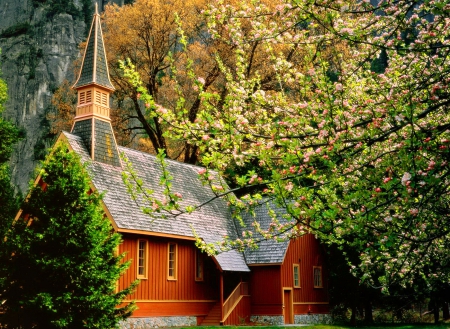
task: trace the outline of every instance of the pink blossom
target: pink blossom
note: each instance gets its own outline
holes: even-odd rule
[[[409,182],[411,178],[412,177],[410,173],[406,172],[405,172],[401,180],[401,184],[405,186],[408,185],[410,185],[406,183]]]
[[[290,190],[291,192],[294,186],[292,182],[288,182],[288,183],[285,187],[286,190],[290,192]]]
[[[205,174],[207,170],[204,168],[203,168],[199,170],[198,173],[200,175],[201,175]]]

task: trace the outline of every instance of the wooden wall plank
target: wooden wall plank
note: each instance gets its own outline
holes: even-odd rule
[[[324,251],[318,240],[311,234],[307,234],[290,242],[284,261],[281,267],[282,287],[293,287],[293,298],[294,304],[297,302],[309,302],[313,303],[322,302],[328,302],[329,298],[328,291],[327,271]],[[313,271],[314,266],[322,266],[322,278],[323,288],[314,288]],[[299,264],[300,274],[300,288],[294,288],[293,279],[293,264]],[[309,311],[304,312],[304,307],[298,307],[293,311],[297,314],[303,314]]]
[[[250,294],[252,298],[253,303],[262,303],[260,304],[269,303],[281,303],[282,301],[281,291],[280,266],[278,265],[274,265],[272,266],[255,266],[251,267],[250,288]]]
[[[251,266],[250,286],[251,306],[251,315],[278,315],[282,314],[282,303],[281,269],[281,265],[274,265],[270,266]]]
[[[251,301],[250,296],[243,296],[236,307],[235,308],[231,313],[224,323],[224,325],[234,325],[247,324],[250,322],[251,308]]]
[[[163,316],[206,316],[210,310],[217,301],[205,302],[185,302],[181,301],[167,302],[163,302],[153,301],[151,302],[136,302],[138,309],[133,313],[133,317]]]
[[[148,241],[148,268],[149,266],[147,279],[141,279],[134,293],[127,297],[127,299],[139,301],[140,300],[183,300],[187,301],[204,300],[218,300],[217,281],[218,283],[219,272],[213,261],[210,257],[205,257],[205,276],[204,281],[195,281],[195,256],[196,248],[193,241],[189,241],[166,238],[153,237],[124,234],[122,243],[119,248],[120,253],[125,252],[126,254],[123,261],[131,261],[130,267],[122,276],[119,281],[119,288],[121,289],[137,278],[137,239],[144,239]],[[168,271],[168,242],[177,243],[177,276],[176,280],[169,280],[167,275]]]
[[[329,305],[327,304],[304,304],[298,305],[300,304],[294,304],[294,314],[309,314],[307,313],[316,314],[325,314],[329,313]]]

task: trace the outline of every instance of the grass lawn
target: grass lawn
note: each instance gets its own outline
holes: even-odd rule
[[[348,329],[355,328],[376,329],[382,329],[386,328],[399,329],[433,329],[431,328],[440,329],[450,329],[450,324],[441,324],[437,325],[431,324],[421,324],[397,325],[381,324],[383,325],[367,326],[359,326],[353,327],[349,326],[327,325],[317,325],[315,326],[313,325],[301,328],[327,329]]]
[[[286,327],[280,326],[239,326],[211,327],[199,327],[205,329],[217,329],[221,328],[232,329],[254,329],[258,328],[269,329],[278,329],[283,328],[294,329],[298,328],[299,329],[352,329],[356,328],[373,329],[383,329],[387,328],[398,329],[450,329],[450,323],[448,324],[441,324],[437,325],[431,324],[421,324],[399,325],[391,325],[387,324],[371,326],[359,326],[351,327],[353,326],[330,325],[302,325],[296,326],[290,325]],[[177,328],[180,329],[192,329],[192,327],[187,327],[185,328]]]

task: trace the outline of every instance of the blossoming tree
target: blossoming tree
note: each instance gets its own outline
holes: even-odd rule
[[[195,79],[202,105],[194,123],[182,114],[183,101],[179,102],[177,111],[156,105],[139,83],[139,76],[128,67],[127,72],[159,119],[171,126],[167,133],[174,139],[187,140],[201,151],[201,163],[207,169],[199,174],[219,196],[228,198],[239,219],[239,211],[251,209],[257,200],[269,197],[288,209],[289,223],[283,225],[275,218],[269,231],[261,232],[265,238],[284,238],[312,231],[325,241],[356,248],[360,256],[353,268],[366,281],[386,287],[394,283],[411,284],[418,278],[431,285],[449,280],[450,213],[449,194],[449,148],[450,144],[449,97],[450,6],[447,1],[394,1],[302,0],[280,1],[277,6],[266,6],[258,1],[231,6],[220,0],[215,0],[205,12],[211,37],[234,45],[234,70],[216,58],[226,80],[226,91],[220,94],[202,90],[202,77]],[[266,88],[257,74],[248,75],[251,47],[255,43],[266,55],[266,65],[277,79],[273,88]],[[212,177],[211,169],[227,176],[231,185],[248,192],[238,199]],[[249,232],[241,240],[222,243],[215,249],[253,245],[255,241]],[[303,56],[301,65],[292,61],[287,52],[278,51],[280,46],[299,49]],[[180,209],[168,204],[166,212],[194,211],[195,207]],[[376,61],[385,63],[375,69]],[[168,189],[167,197],[174,196]]]

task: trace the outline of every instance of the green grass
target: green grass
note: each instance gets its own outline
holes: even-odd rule
[[[289,326],[285,328],[292,329],[331,329],[352,329],[356,328],[373,329],[383,329],[387,328],[398,329],[450,329],[450,323],[448,324],[440,324],[436,325],[432,324],[411,324],[407,325],[395,324],[391,325],[389,324],[385,324],[370,326],[358,326],[334,325],[309,325]],[[217,329],[221,328],[232,329],[249,329],[254,328],[275,329],[279,329],[284,327],[282,326],[259,326],[236,326],[214,327],[199,327],[202,329]],[[192,329],[192,327],[184,327],[182,328],[176,328],[179,329]]]
[[[314,326],[302,327],[303,328],[326,329],[349,329],[353,328],[376,329],[382,329],[386,328],[399,329],[445,329],[450,329],[450,324],[441,324],[437,325],[431,324],[411,324],[407,325],[403,324],[404,325],[396,324],[392,325],[388,324],[381,324],[383,325],[367,326],[356,326],[354,327],[350,326],[328,325],[318,325]]]

